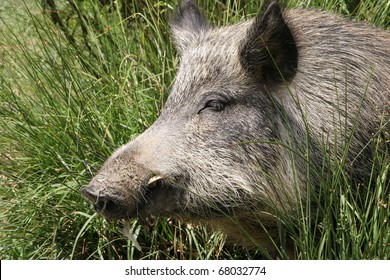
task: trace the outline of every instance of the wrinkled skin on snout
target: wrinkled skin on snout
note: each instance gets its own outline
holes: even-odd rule
[[[120,148],[110,157],[88,186],[81,191],[94,204],[95,209],[108,219],[146,218],[150,216],[169,216],[191,221],[202,221],[225,230],[229,236],[246,245],[253,241],[271,252],[273,246],[268,236],[277,236],[275,217],[276,210],[291,213],[299,200],[305,198],[307,167],[321,166],[324,138],[331,158],[339,157],[339,146],[334,140],[347,137],[354,123],[357,131],[350,139],[351,151],[347,161],[359,175],[369,171],[369,162],[365,156],[370,154],[366,147],[377,124],[376,116],[388,116],[390,71],[389,50],[390,40],[387,32],[349,21],[330,14],[303,10],[282,13],[278,4],[274,3],[252,20],[235,25],[219,28],[210,27],[193,1],[183,1],[171,25],[171,33],[180,57],[180,63],[176,80],[159,119],[139,137]],[[348,99],[338,88],[344,88],[348,80]],[[367,101],[363,105],[361,101],[365,92]],[[315,185],[316,178],[313,173],[311,183]],[[310,159],[304,159],[306,153],[310,151]],[[367,88],[367,78],[372,80]],[[346,124],[342,130],[339,123]]]

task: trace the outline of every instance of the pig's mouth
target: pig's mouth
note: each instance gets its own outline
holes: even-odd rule
[[[177,197],[179,197],[182,190],[175,186],[171,180],[155,175],[139,183],[140,185],[136,187],[137,191],[128,192],[128,191],[115,192],[115,186],[106,185],[97,191],[93,183],[81,190],[83,196],[92,202],[96,211],[102,215],[108,220],[129,220],[133,218],[139,218],[143,220],[151,216],[163,216],[170,213],[175,212],[175,202]]]

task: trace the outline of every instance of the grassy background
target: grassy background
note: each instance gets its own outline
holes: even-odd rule
[[[258,250],[249,250],[225,243],[225,235],[198,225],[186,225],[170,219],[155,220],[142,227],[135,221],[131,224],[143,251],[139,251],[110,224],[94,213],[92,206],[81,198],[79,191],[92,177],[114,149],[134,138],[154,122],[162,108],[168,89],[174,80],[177,57],[169,37],[167,22],[174,9],[175,1],[115,1],[115,5],[107,1],[88,0],[54,1],[19,0],[0,2],[0,235],[0,259],[231,259],[263,257]],[[342,163],[332,166],[332,175],[324,179],[323,188],[331,191],[325,193],[320,215],[314,217],[314,226],[308,222],[307,213],[298,213],[296,220],[287,219],[282,221],[294,240],[300,259],[325,259],[390,258],[389,193],[389,158],[387,153],[377,153],[372,175],[366,187],[373,191],[365,197],[356,197],[351,191],[348,181],[344,180]],[[332,11],[390,29],[390,2],[385,0],[369,1],[339,1],[296,0],[283,2],[286,7],[313,7]],[[200,0],[199,4],[209,17],[212,24],[221,25],[237,22],[254,16],[263,5],[263,1],[216,1]]]

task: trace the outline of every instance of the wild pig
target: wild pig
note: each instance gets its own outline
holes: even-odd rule
[[[115,151],[88,186],[82,190],[83,195],[93,202],[96,210],[109,219],[145,218],[149,216],[171,216],[187,221],[201,221],[226,231],[229,236],[244,245],[259,244],[272,253],[274,249],[271,239],[277,236],[275,208],[292,213],[298,202],[303,199],[308,185],[315,188],[320,178],[316,169],[326,173],[325,156],[330,161],[342,159],[347,146],[348,153],[344,160],[350,174],[358,180],[370,173],[370,140],[381,124],[389,123],[390,69],[390,37],[389,32],[328,13],[303,9],[282,12],[278,3],[271,3],[265,12],[248,21],[225,27],[212,27],[205,20],[194,1],[182,1],[171,24],[171,33],[180,57],[180,62],[177,77],[161,115],[153,125],[137,138]]]

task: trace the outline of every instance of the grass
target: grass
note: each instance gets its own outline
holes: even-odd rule
[[[250,250],[226,243],[223,233],[211,231],[200,225],[190,225],[167,219],[154,220],[144,227],[133,221],[132,226],[143,251],[139,251],[110,224],[94,213],[89,204],[81,198],[79,191],[91,178],[114,149],[134,138],[154,122],[163,106],[169,88],[174,80],[177,58],[168,33],[167,21],[175,6],[174,1],[126,1],[117,1],[118,5],[100,5],[98,1],[42,1],[48,4],[43,8],[33,1],[23,0],[0,3],[0,259],[252,259],[261,257],[260,250]],[[389,156],[377,151],[372,176],[365,186],[372,190],[367,196],[357,197],[345,177],[343,163],[331,165],[332,173],[322,181],[322,204],[317,214],[309,213],[311,207],[303,207],[294,220],[281,218],[281,224],[291,234],[300,259],[389,259],[390,255]],[[288,7],[316,7],[353,17],[389,29],[390,25],[390,6],[388,1],[296,1],[285,1]],[[198,3],[208,14],[212,23],[219,25],[237,22],[254,16],[262,5],[262,1],[214,1],[202,0]]]

